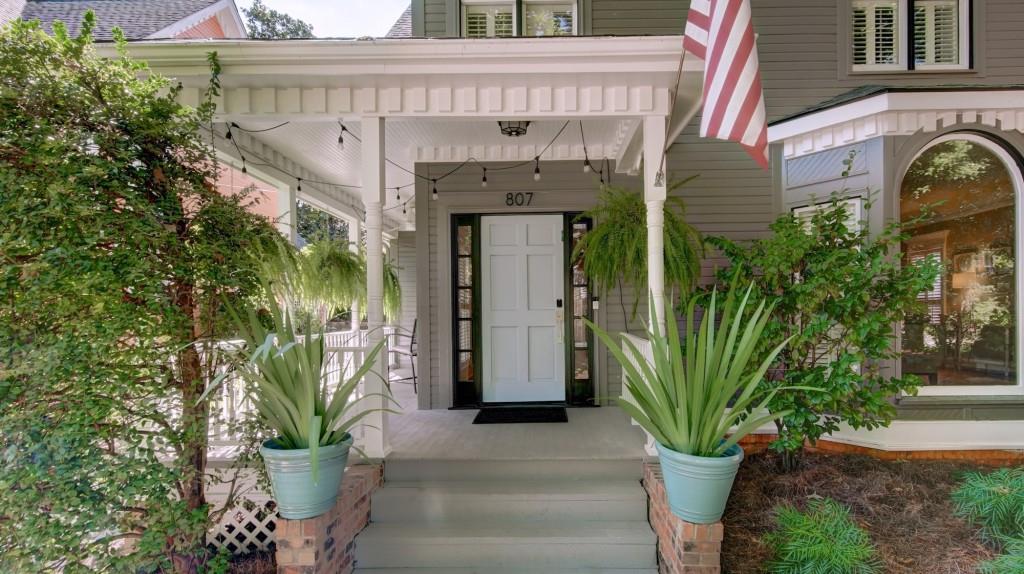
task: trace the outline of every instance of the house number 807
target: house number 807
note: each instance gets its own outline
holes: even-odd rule
[[[505,204],[508,206],[529,206],[532,202],[534,194],[533,192],[519,192],[515,193],[506,193]]]

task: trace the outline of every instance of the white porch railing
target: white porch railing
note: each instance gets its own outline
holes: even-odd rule
[[[230,375],[211,397],[210,436],[210,459],[231,459],[241,439],[239,423],[254,414],[254,407],[245,390],[243,382],[236,376]],[[325,347],[327,355],[324,371],[327,375],[329,388],[333,390],[343,381],[349,379],[362,366],[369,347],[366,331],[341,331],[326,333]],[[356,446],[361,445],[364,429],[359,424],[352,432]],[[361,382],[353,399],[361,398],[365,392]],[[223,343],[225,347],[239,344],[233,341]]]
[[[648,363],[653,363],[653,357],[649,340],[632,334],[623,333],[623,350],[630,361],[634,362],[634,356],[625,342],[627,340],[635,346]],[[632,396],[626,385],[626,375],[624,370],[622,376],[622,382],[619,400],[634,403]],[[645,449],[648,455],[657,456],[657,452],[653,436],[645,431],[644,432],[646,438]],[[638,425],[637,421],[633,420],[632,425]],[[634,366],[639,366],[634,363]]]

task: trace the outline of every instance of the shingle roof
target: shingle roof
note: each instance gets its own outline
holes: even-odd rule
[[[63,21],[72,35],[76,35],[80,29],[83,16],[87,10],[92,10],[96,16],[96,28],[93,35],[98,40],[111,40],[113,27],[120,27],[128,39],[142,39],[201,10],[215,4],[218,0],[105,0],[93,1],[71,0],[31,0],[26,3],[21,15],[24,20],[39,19],[42,23],[45,30],[50,31],[55,20]]]
[[[411,4],[399,17],[385,36],[389,38],[395,38],[412,37],[412,15]]]
[[[840,94],[797,112],[769,122],[769,125],[775,125],[804,116],[884,93],[930,92],[1016,90],[1024,88],[1024,86],[1016,84],[997,85],[989,84],[984,85],[974,84],[948,84],[933,86],[899,86],[865,85]]]

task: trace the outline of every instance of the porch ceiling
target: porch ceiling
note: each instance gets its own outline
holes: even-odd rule
[[[259,133],[244,133],[233,142],[218,137],[218,147],[226,156],[260,156],[271,175],[288,181],[289,176],[345,184],[337,187],[306,185],[356,210],[360,197],[360,119],[377,116],[386,117],[386,155],[395,165],[387,165],[386,187],[410,185],[415,162],[520,161],[540,155],[542,160],[583,159],[582,122],[588,158],[615,160],[619,171],[636,171],[640,161],[640,119],[646,116],[674,117],[677,124],[689,120],[699,103],[703,63],[693,56],[683,61],[680,36],[642,37],[603,37],[419,40],[193,41],[148,41],[129,44],[130,55],[147,61],[153,70],[182,83],[181,101],[194,105],[203,100],[209,81],[207,54],[216,50],[222,69],[217,118],[222,136],[231,121],[248,130],[264,129],[288,121],[283,127]],[[528,134],[517,139],[501,136],[495,122],[504,118],[532,121]],[[402,217],[394,193],[388,192],[385,216],[392,226],[407,226],[414,220],[411,208]],[[349,130],[343,147],[338,145],[339,121]],[[568,127],[545,152],[544,148],[568,120]]]

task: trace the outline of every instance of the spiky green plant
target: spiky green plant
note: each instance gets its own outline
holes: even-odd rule
[[[978,566],[978,570],[979,574],[1024,574],[1024,538],[1006,541],[1005,549],[1005,553],[991,560],[984,562]]]
[[[367,376],[384,344],[382,340],[365,355],[362,364],[348,380],[342,380],[333,391],[329,380],[346,366],[341,364],[333,371],[329,369],[323,326],[314,327],[308,319],[299,336],[291,313],[271,298],[268,311],[271,325],[254,309],[250,308],[242,316],[232,310],[232,317],[238,325],[248,357],[237,364],[235,370],[245,383],[257,412],[265,424],[274,431],[276,444],[283,449],[310,449],[314,476],[318,473],[318,448],[344,442],[350,435],[349,430],[370,414],[382,411],[398,413],[386,408],[363,408],[360,402],[371,397],[384,397],[386,403],[392,401],[389,388],[385,382],[386,393],[369,393],[354,399],[359,383]],[[219,386],[228,377],[226,373],[217,378],[205,392],[204,396]]]
[[[849,509],[833,500],[825,498],[809,501],[805,513],[790,505],[779,506],[776,510],[777,529],[765,536],[764,541],[774,554],[768,565],[768,571],[772,574],[873,574],[881,572],[882,565],[868,534],[850,519]]]
[[[767,414],[764,407],[780,389],[758,394],[758,387],[766,371],[788,340],[782,342],[758,365],[750,363],[758,341],[771,315],[772,305],[763,300],[754,301],[752,285],[738,298],[735,285],[728,293],[721,315],[721,331],[716,328],[718,292],[712,292],[698,329],[689,328],[683,346],[674,322],[664,335],[657,321],[653,321],[649,334],[651,361],[627,338],[623,338],[625,352],[607,332],[584,319],[622,367],[632,402],[618,401],[621,407],[662,445],[680,453],[706,457],[719,457],[741,439],[761,426],[789,412]],[[695,314],[698,297],[692,296],[687,307],[687,326],[697,325]],[[754,303],[757,307],[752,310],[747,306]]]
[[[626,316],[625,306],[621,298],[622,284],[631,286],[639,292],[645,292],[647,283],[647,241],[646,208],[642,194],[620,187],[606,186],[601,189],[598,205],[580,216],[594,220],[594,226],[578,242],[571,256],[573,261],[582,260],[584,273],[592,281],[596,291],[606,293],[615,288],[620,287],[620,303]],[[664,204],[664,258],[666,286],[684,294],[692,290],[699,278],[703,246],[698,231],[685,222],[685,205],[680,197],[670,196]],[[677,189],[693,178],[671,185],[670,191]],[[637,302],[633,303],[632,315],[636,316]]]
[[[981,527],[983,537],[988,541],[1000,545],[1006,540],[1024,538],[1024,468],[1003,468],[988,473],[974,472],[966,473],[962,484],[952,495],[956,513]]]

